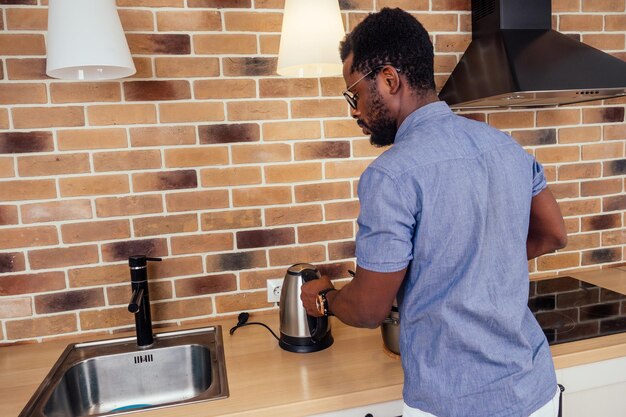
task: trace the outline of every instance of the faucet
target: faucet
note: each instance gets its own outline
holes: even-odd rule
[[[161,258],[153,258],[142,255],[129,256],[129,263],[131,279],[132,295],[128,308],[129,312],[134,313],[135,319],[137,342],[138,347],[143,348],[147,348],[151,347],[154,341],[152,327],[149,294],[147,280],[147,261],[161,261]]]

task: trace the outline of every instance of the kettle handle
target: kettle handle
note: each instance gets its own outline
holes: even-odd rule
[[[326,334],[328,325],[328,317],[313,317],[307,314],[307,319],[309,326],[311,338],[314,343],[319,343]],[[302,278],[305,283],[319,278],[317,269],[302,269]]]

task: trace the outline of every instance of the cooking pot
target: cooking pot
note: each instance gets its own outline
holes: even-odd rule
[[[381,332],[385,348],[395,354],[400,355],[399,341],[400,335],[400,321],[398,307],[394,303],[390,313],[381,325]]]

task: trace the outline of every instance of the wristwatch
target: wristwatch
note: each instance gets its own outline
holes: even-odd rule
[[[317,296],[316,302],[316,306],[320,314],[327,317],[333,315],[329,310],[328,301],[326,297],[326,294],[331,291],[338,291],[332,287],[320,291]]]

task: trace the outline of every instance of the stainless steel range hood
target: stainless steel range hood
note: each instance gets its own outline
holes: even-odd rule
[[[472,20],[473,28],[472,41],[438,96],[453,108],[523,107],[550,106],[616,97],[626,95],[626,62],[551,29],[552,21],[550,0],[472,0]]]

